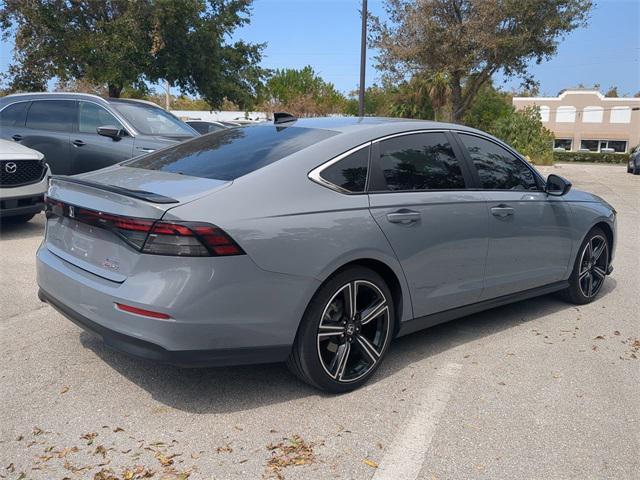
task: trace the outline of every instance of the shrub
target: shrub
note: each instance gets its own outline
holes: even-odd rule
[[[519,111],[512,111],[498,118],[490,128],[488,128],[488,132],[510,145],[516,150],[536,164],[547,165],[553,164],[554,158],[552,148],[554,138],[553,133],[544,127],[540,119],[539,110],[537,107],[528,107]]]
[[[553,151],[554,162],[581,162],[600,163],[623,164],[629,161],[629,153],[608,153],[586,152],[571,152]]]

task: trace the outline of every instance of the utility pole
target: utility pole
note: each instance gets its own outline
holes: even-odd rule
[[[168,80],[166,80],[165,83],[165,108],[168,112],[170,109],[170,84]]]
[[[359,116],[363,117],[365,113],[365,80],[366,58],[366,46],[367,24],[367,0],[362,0],[362,22],[361,45],[360,73],[359,96]]]

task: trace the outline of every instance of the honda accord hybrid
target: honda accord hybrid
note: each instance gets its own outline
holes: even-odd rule
[[[569,181],[553,174],[544,179],[519,153],[490,135],[458,125],[421,121],[374,118],[328,118],[302,119],[278,113],[274,122],[223,130],[80,176],[51,178],[46,204],[46,235],[37,253],[39,296],[79,326],[102,337],[106,345],[130,354],[180,366],[241,364],[285,361],[296,375],[317,388],[332,392],[350,391],[366,382],[380,365],[394,338],[458,317],[535,296],[557,292],[577,305],[594,301],[610,272],[616,243],[616,210],[601,198],[572,188]]]

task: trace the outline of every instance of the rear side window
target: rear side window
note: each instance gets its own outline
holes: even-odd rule
[[[533,172],[518,158],[500,146],[488,140],[472,135],[460,134],[461,139],[469,154],[480,178],[482,189],[514,190],[534,190],[538,188]]]
[[[320,173],[320,177],[326,181],[332,184],[350,192],[357,193],[364,192],[366,184],[370,147],[364,147],[330,166],[326,168]]]
[[[20,102],[8,106],[0,112],[0,126],[10,127],[19,124],[24,125],[24,113],[29,102]]]
[[[66,132],[71,132],[73,121],[75,114],[75,102],[66,100],[47,100],[45,101],[34,101],[31,106],[27,114],[26,128]]]
[[[124,128],[118,120],[110,113],[102,107],[90,102],[79,101],[78,130],[81,133],[92,133],[97,134],[97,128],[101,126],[115,126],[120,128]]]
[[[380,154],[379,163],[386,185],[376,185],[376,190],[404,191],[417,190],[465,189],[465,183],[460,165],[445,134],[436,132],[430,133],[404,135],[380,142]]]
[[[161,150],[130,161],[126,165],[130,167],[157,170],[212,179],[233,180],[272,163],[337,134],[335,131],[297,127],[257,126],[227,129],[182,143],[168,149]]]

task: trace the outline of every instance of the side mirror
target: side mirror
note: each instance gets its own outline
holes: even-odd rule
[[[560,176],[554,174],[550,174],[547,179],[546,184],[545,190],[547,194],[555,196],[562,196],[568,193],[572,186],[571,182],[564,178]]]
[[[121,128],[114,125],[107,125],[103,126],[97,127],[97,133],[100,135],[111,138],[115,140],[119,140],[121,138],[125,135],[125,131]]]

